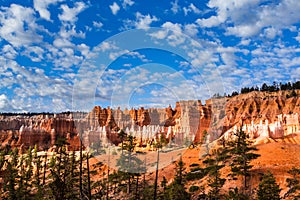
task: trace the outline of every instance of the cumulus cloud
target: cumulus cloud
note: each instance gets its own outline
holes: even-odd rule
[[[266,28],[266,37],[270,38],[274,38],[280,29],[287,28],[300,20],[300,13],[296,11],[300,9],[300,3],[296,0],[282,0],[278,2],[263,2],[259,0],[248,1],[242,0],[244,1],[227,0],[229,1],[215,0],[210,0],[207,6],[212,9],[216,9],[216,14],[208,18],[200,18],[196,21],[200,26],[209,28],[217,26],[221,24],[227,24],[226,28],[227,34],[231,35],[235,35],[239,37],[250,37],[259,34],[262,29]]]
[[[25,55],[29,58],[34,62],[39,62],[43,59],[44,49],[38,46],[31,46],[27,48],[26,49],[24,53],[24,55]]]
[[[129,19],[123,20],[123,27],[120,29],[127,30],[133,28],[147,30],[151,27],[149,26],[154,22],[159,21],[159,19],[155,16],[151,16],[150,14],[144,15],[139,12],[136,12],[135,17],[137,19],[133,20]]]
[[[34,9],[39,12],[40,17],[46,20],[50,21],[51,19],[50,13],[48,9],[48,6],[51,4],[56,4],[57,2],[61,2],[64,0],[35,0],[33,1]]]
[[[52,77],[45,75],[45,70],[38,68],[33,67],[31,68],[27,68],[18,64],[18,63],[14,61],[10,61],[7,63],[7,67],[1,74],[1,79],[0,88],[10,88],[10,93],[8,94],[13,94],[12,98],[5,94],[0,94],[0,112],[10,112],[15,111],[19,112],[30,111],[63,111],[70,107],[71,101],[70,96],[71,98],[72,87],[68,84],[66,80],[58,77]],[[50,103],[52,99],[63,99],[66,104],[64,108],[60,109],[55,105]],[[15,77],[12,79],[13,74]],[[10,72],[12,74],[6,74]],[[10,86],[14,85],[14,87]]]
[[[36,23],[36,19],[34,16],[34,10],[30,8],[14,4],[11,4],[10,7],[1,7],[0,12],[0,37],[4,39],[15,47],[27,46],[33,43],[38,43],[42,41],[42,37],[36,33],[36,30],[40,28],[38,26]]]
[[[8,44],[9,45],[4,45],[2,49],[2,56],[3,54],[6,58],[10,59],[14,59],[18,54],[12,46]]]
[[[138,29],[149,29],[151,23],[157,21],[159,20],[154,16],[148,15],[150,14],[144,15],[140,13],[138,11],[136,14],[136,18],[135,27]]]
[[[272,27],[269,27],[265,29],[264,32],[265,37],[269,38],[270,39],[274,39],[276,36],[277,35],[281,34],[279,33],[281,32]]]
[[[1,110],[8,107],[8,99],[6,95],[5,94],[1,94],[0,97],[0,108]]]
[[[159,39],[166,39],[171,46],[175,46],[179,44],[182,44],[185,40],[186,35],[192,37],[196,37],[199,31],[198,30],[198,26],[195,24],[187,24],[183,25],[179,23],[175,23],[168,21],[167,21],[160,26],[163,28],[163,29],[150,34],[153,37]]]
[[[82,2],[76,2],[74,6],[75,7],[70,8],[67,4],[61,5],[62,12],[63,10],[62,14],[59,14],[58,17],[61,21],[66,22],[74,23],[75,22],[78,20],[77,15],[85,9],[88,7]]]
[[[178,4],[178,0],[173,1],[175,2],[171,2],[172,8],[171,6],[171,11],[175,14],[177,14],[180,8],[180,6]]]
[[[299,43],[300,41],[300,32],[298,32],[298,34],[295,38],[295,41],[296,39]]]
[[[99,29],[100,28],[104,25],[103,24],[102,22],[93,21],[93,26]]]
[[[196,14],[200,14],[201,12],[192,2],[188,7],[184,7],[183,9],[184,13],[184,15],[188,15],[189,12],[192,12]]]
[[[186,24],[184,27],[184,33],[190,36],[195,36],[197,35],[199,31],[198,32],[198,27],[194,24]]]
[[[123,0],[122,6],[125,10],[127,7],[128,6],[133,6],[134,3],[136,3],[132,0]]]
[[[112,15],[116,15],[120,9],[120,7],[115,1],[113,4],[109,6],[111,10],[111,12],[114,14]]]
[[[182,72],[163,65],[155,64],[150,64],[128,69],[110,69],[105,72],[104,73],[99,83],[96,96],[98,97],[98,102],[104,99],[110,99],[114,106],[128,105],[134,98],[134,101],[147,102],[148,106],[153,103],[158,106],[161,107],[173,102],[185,99],[197,99],[197,93],[195,89],[200,87],[196,82],[185,77]],[[147,92],[147,96],[143,96],[145,91]],[[140,74],[137,79],[136,74]]]

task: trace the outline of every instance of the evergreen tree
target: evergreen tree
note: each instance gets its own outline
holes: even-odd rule
[[[66,143],[65,139],[59,139],[56,145],[56,149],[54,155],[50,159],[49,167],[50,173],[47,178],[48,182],[47,187],[48,185],[49,190],[47,194],[48,194],[49,198],[54,199],[78,199],[80,198],[78,186],[78,173],[75,169],[74,164],[78,166],[78,162],[76,162],[72,155],[71,155],[66,151],[66,147],[67,143]],[[84,195],[87,196],[87,194]]]
[[[123,129],[120,129],[118,132],[118,136],[121,140],[121,149],[123,155],[124,145],[124,139],[126,139],[127,134],[125,133]]]
[[[32,186],[37,190],[34,195],[34,198],[37,199],[41,199],[43,198],[43,194],[42,181],[41,183],[42,177],[42,164],[40,156],[38,156],[37,151],[37,147],[35,144],[33,155],[33,164],[35,167],[35,171],[33,175]]]
[[[184,164],[181,157],[180,157],[179,161],[176,164],[176,169],[175,167],[176,172],[174,180],[168,187],[167,190],[167,199],[174,200],[190,199],[190,195],[186,190],[184,186],[185,181],[184,177],[184,173],[185,167],[184,169]]]
[[[230,167],[231,165],[231,172],[230,176],[234,178],[235,180],[237,176],[242,176],[243,178],[243,183],[244,181],[243,188],[245,194],[248,187],[248,179],[247,179],[250,175],[250,171],[253,166],[249,163],[253,160],[259,157],[261,155],[254,153],[257,149],[256,147],[252,146],[252,142],[249,139],[249,138],[244,131],[243,132],[241,128],[235,133],[234,134],[234,139],[230,141],[227,143],[227,147],[229,154],[231,158],[230,163],[231,161]]]
[[[296,200],[296,199],[300,199],[300,183],[299,179],[300,173],[300,169],[298,168],[293,167],[292,169],[288,170],[288,173],[293,177],[286,179],[288,190],[285,194],[284,197],[287,198],[287,197],[292,198]]]
[[[16,187],[17,187],[18,180],[17,182],[18,174],[18,167],[17,169],[18,163],[18,158],[19,158],[18,154],[18,150],[16,147],[15,149],[9,152],[10,159],[8,159],[5,161],[7,166],[6,167],[5,171],[4,169],[3,184],[3,192],[1,196],[3,197],[3,199],[13,200],[17,199],[17,197],[21,195],[19,195]]]
[[[240,192],[238,188],[236,186],[235,188],[231,188],[229,191],[227,197],[226,195],[226,200],[248,200],[251,199],[247,196],[249,195],[246,195]]]
[[[30,194],[32,187],[31,181],[33,174],[33,167],[32,163],[33,159],[32,149],[31,146],[28,150],[26,155],[22,155],[22,157],[25,156],[25,161],[24,163],[25,165],[23,169],[24,173],[23,172],[23,177],[21,177],[24,181],[22,190],[20,190],[21,198],[27,199],[32,195]]]
[[[264,174],[260,183],[259,186],[257,193],[258,200],[280,200],[280,193],[281,189],[280,189],[278,184],[277,184],[275,179],[273,175],[269,172],[265,174]]]
[[[124,140],[123,148],[124,150],[120,157],[117,161],[117,165],[119,168],[119,175],[120,175],[127,180],[127,194],[130,194],[132,191],[132,183],[134,179],[139,177],[141,172],[145,171],[143,164],[143,161],[140,160],[134,152],[135,147],[136,145],[136,141],[134,136],[128,135],[125,141]],[[137,179],[137,183],[138,185],[138,181]]]
[[[221,170],[225,165],[225,163],[228,158],[226,149],[219,148],[221,149],[217,149],[213,150],[211,155],[206,159],[202,162],[206,165],[205,171],[207,171],[209,179],[208,180],[208,185],[210,188],[208,195],[210,199],[217,199],[221,198],[220,191],[224,184],[226,180],[227,179],[221,178],[220,168]]]

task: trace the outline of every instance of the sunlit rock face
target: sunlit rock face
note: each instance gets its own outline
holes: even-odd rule
[[[171,106],[164,108],[113,109],[96,106],[88,113],[81,112],[54,114],[20,115],[0,115],[0,140],[2,147],[7,145],[24,149],[36,145],[42,150],[55,145],[58,138],[66,138],[71,145],[69,149],[79,149],[80,137],[86,146],[92,145],[96,145],[99,141],[103,144],[111,144],[118,145],[121,141],[118,133],[121,129],[128,134],[133,134],[142,145],[155,141],[162,135],[169,139],[179,138],[178,140],[186,138],[196,143],[210,142],[220,138],[230,139],[235,131],[241,127],[253,140],[262,140],[268,138],[278,139],[286,136],[290,137],[300,132],[299,128],[300,98],[296,97],[287,98],[286,92],[282,91],[276,93],[258,92],[253,92],[229,98],[227,97],[210,99],[206,101],[204,105],[199,101],[178,101],[173,109]]]
[[[293,97],[287,98],[286,91],[281,91],[276,93],[258,92],[254,92],[243,95],[239,95],[235,97],[227,99],[226,108],[226,115],[224,119],[224,127],[226,127],[226,132],[225,130],[223,138],[229,138],[240,125],[244,131],[248,134],[251,139],[255,139],[257,141],[263,140],[268,138],[277,139],[287,136],[300,133],[299,125],[300,97]]]
[[[58,138],[66,138],[69,133],[69,140],[73,142],[74,146],[78,146],[73,141],[77,134],[75,126],[74,121],[71,116],[64,114],[48,114],[50,115],[41,114],[39,115],[25,116],[20,115],[10,116],[1,116],[0,124],[1,124],[0,138],[2,147],[8,145],[12,147],[16,147],[22,149],[27,149],[36,145],[39,150],[47,149],[54,145]]]
[[[92,136],[90,135],[101,135],[98,140],[104,141],[104,137],[108,138],[108,142],[115,144],[119,144],[118,132],[122,129],[126,133],[134,136],[141,144],[145,145],[149,142],[154,142],[163,134],[168,139],[172,139],[176,137],[181,138],[187,138],[191,141],[193,140],[198,128],[199,118],[198,101],[181,101],[176,103],[174,110],[170,106],[165,109],[157,108],[152,108],[146,109],[142,107],[138,109],[124,110],[117,109],[112,111],[111,123],[103,124],[99,123],[98,127],[91,126],[89,131],[85,131],[86,135]],[[97,116],[93,118],[99,119],[97,112],[99,112],[100,108],[95,108],[88,116]],[[91,145],[92,141],[87,139],[86,141]],[[114,123],[118,128],[109,125]],[[92,120],[93,122],[98,120]],[[89,124],[95,124],[94,122]],[[101,133],[105,132],[105,134]]]

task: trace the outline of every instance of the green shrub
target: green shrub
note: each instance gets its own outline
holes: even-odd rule
[[[199,186],[196,186],[194,185],[189,188],[189,192],[194,192],[199,190]]]

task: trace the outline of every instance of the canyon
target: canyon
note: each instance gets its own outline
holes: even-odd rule
[[[36,144],[39,150],[47,150],[54,146],[59,138],[66,138],[69,145],[69,150],[78,150],[80,145],[80,137],[82,137],[83,144],[87,147],[95,144],[100,141],[102,145],[107,144],[111,144],[118,145],[121,141],[119,134],[121,130],[136,137],[140,146],[145,146],[157,141],[162,134],[170,141],[174,141],[181,145],[186,141],[197,143],[211,142],[220,139],[229,139],[240,126],[257,144],[267,142],[269,138],[274,139],[279,139],[285,137],[291,137],[300,133],[300,97],[300,91],[296,90],[296,96],[288,95],[292,91],[262,92],[256,91],[231,97],[222,97],[206,100],[204,105],[200,100],[181,101],[177,102],[174,108],[170,106],[166,108],[154,108],[122,109],[103,108],[99,106],[95,106],[89,113],[81,112],[70,112],[54,114],[49,113],[31,115],[27,114],[0,114],[0,134],[1,148],[11,148],[15,147],[24,150]]]

